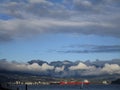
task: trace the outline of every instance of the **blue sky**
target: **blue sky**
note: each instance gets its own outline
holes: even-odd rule
[[[120,57],[120,5],[120,1],[118,0],[98,0],[100,1],[92,0],[1,0],[0,3],[0,59],[5,58],[11,61],[13,60],[17,61],[24,62],[34,59],[37,59],[49,61],[54,61],[61,60],[59,61],[68,60],[74,61],[79,60],[85,61],[83,60],[90,60],[92,61],[97,59],[104,60],[119,59]]]

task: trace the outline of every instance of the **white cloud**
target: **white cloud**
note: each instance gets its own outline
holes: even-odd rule
[[[44,71],[49,70],[53,70],[54,68],[54,66],[51,66],[45,63],[43,65],[42,63],[41,70]]]
[[[39,3],[47,1],[45,0],[29,0],[29,2],[34,3]]]
[[[64,66],[60,67],[56,67],[55,69],[55,72],[60,72],[64,71],[65,66],[64,68]]]
[[[105,65],[101,70],[101,72],[111,74],[120,74],[120,66],[117,64],[105,64]]]
[[[4,61],[0,61],[0,69],[13,71],[17,71],[28,72],[32,72],[30,73],[37,72],[35,73],[46,72],[48,70],[53,70],[54,68],[54,66],[51,66],[45,63],[40,66],[38,63],[29,64],[21,63],[12,62]],[[6,68],[6,66],[7,66],[7,67]]]
[[[85,64],[80,62],[78,65],[69,67],[69,70],[85,70],[90,69],[95,67],[93,66],[88,66]]]
[[[101,75],[102,75],[109,74],[107,75],[112,74],[120,74],[120,66],[117,64],[105,64],[104,67],[100,68],[102,67],[88,66],[86,64],[80,63],[78,65],[69,67],[70,72],[72,72],[73,76],[76,72],[77,71],[79,75],[85,76],[94,75],[98,75],[96,76]]]
[[[70,70],[77,70],[84,69],[88,69],[88,68],[85,64],[81,63],[77,64],[79,65],[69,67]]]

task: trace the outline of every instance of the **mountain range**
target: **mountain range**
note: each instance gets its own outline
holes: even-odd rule
[[[21,74],[34,75],[45,76],[58,77],[62,78],[60,77],[72,78],[70,77],[77,78],[81,77],[90,78],[104,78],[102,77],[107,78],[119,78],[120,76],[120,59],[106,60],[107,61],[103,60],[89,61],[91,60],[84,61],[78,60],[73,62],[73,61],[66,60],[62,61],[55,61],[49,62],[42,60],[33,60],[29,61],[26,63],[21,63],[13,61],[9,61],[5,59],[0,59],[0,74],[6,73],[8,72],[14,74]]]

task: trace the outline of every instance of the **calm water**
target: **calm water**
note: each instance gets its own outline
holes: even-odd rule
[[[120,85],[85,85],[82,89],[81,86],[76,86],[72,85],[72,86],[67,85],[69,86],[65,85],[66,86],[62,85],[29,85],[28,88],[28,90],[120,90]],[[15,85],[14,90],[17,90],[17,87],[19,87],[19,90],[25,90],[25,86],[16,86]]]

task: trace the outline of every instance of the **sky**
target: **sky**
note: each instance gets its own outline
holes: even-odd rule
[[[84,61],[85,60],[90,60],[92,61],[98,59],[103,60],[120,59],[120,4],[120,0],[0,0],[0,59],[4,58],[10,61],[14,60],[15,61],[26,62],[30,60],[37,59],[48,61],[48,62],[53,61],[58,61],[69,60],[73,61],[80,60]]]

